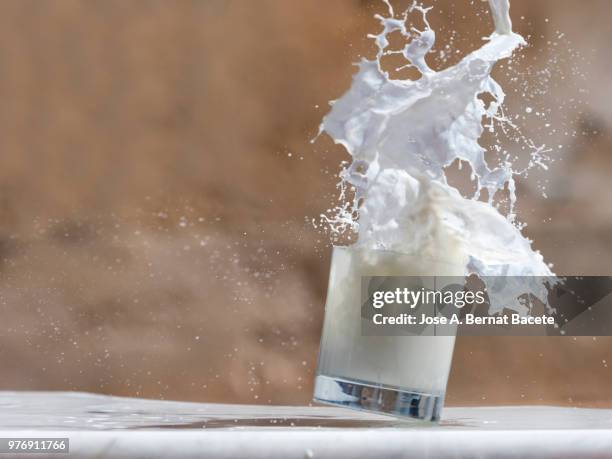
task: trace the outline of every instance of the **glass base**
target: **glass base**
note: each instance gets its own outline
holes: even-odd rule
[[[314,401],[322,403],[395,416],[430,421],[439,421],[444,396],[409,391],[395,387],[390,387],[364,381],[352,380],[345,378],[333,377],[320,375],[316,378],[314,394]]]

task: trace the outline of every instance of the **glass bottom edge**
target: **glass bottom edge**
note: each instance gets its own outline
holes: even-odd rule
[[[318,375],[316,379],[313,400],[320,403],[403,418],[435,422],[439,421],[443,403],[443,396],[418,392],[396,387],[389,387],[380,384],[346,378]]]

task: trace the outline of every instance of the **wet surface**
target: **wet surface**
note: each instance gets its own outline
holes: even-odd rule
[[[171,429],[177,430],[270,428],[287,430],[293,428],[320,429],[370,429],[455,430],[459,429],[478,430],[491,430],[612,429],[612,410],[525,406],[521,407],[493,407],[447,408],[439,425],[417,421],[404,421],[389,417],[327,406],[308,406],[304,407],[253,405],[207,404],[113,397],[81,393],[59,392],[0,392],[0,429],[89,430],[99,431],[112,430]]]

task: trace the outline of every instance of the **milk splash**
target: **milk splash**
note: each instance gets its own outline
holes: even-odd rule
[[[384,30],[373,36],[378,50],[376,60],[362,60],[348,92],[334,102],[320,129],[346,148],[353,161],[341,174],[343,190],[351,186],[355,191],[354,200],[341,208],[329,222],[333,232],[351,227],[357,231],[356,247],[383,250],[441,258],[448,256],[465,264],[465,273],[481,276],[553,276],[540,253],[532,249],[530,241],[522,235],[514,214],[515,196],[515,177],[525,172],[514,169],[508,153],[496,167],[490,167],[485,157],[486,151],[478,142],[486,126],[492,130],[494,124],[510,123],[503,115],[504,90],[490,75],[495,63],[511,56],[514,50],[525,44],[524,38],[512,31],[508,0],[488,0],[496,28],[482,47],[467,55],[458,64],[436,72],[427,65],[426,57],[433,47],[436,37],[427,20],[428,9],[415,2],[398,18],[389,0],[383,0],[388,8],[388,17],[376,15]],[[475,196],[465,197],[446,180],[445,169],[458,159],[470,165],[476,188]],[[382,56],[400,53],[406,61],[406,67],[414,67],[422,74],[416,81],[391,79],[381,66]],[[504,217],[494,205],[493,198],[497,192],[507,193],[511,210]],[[389,50],[388,35],[398,31],[408,42],[401,51]],[[530,167],[546,167],[542,160],[544,148],[532,146]],[[425,30],[406,27],[407,20],[410,14],[421,14]],[[532,294],[545,299],[545,286],[533,284]],[[486,94],[492,100],[487,106],[481,97]],[[480,201],[484,189],[487,193],[487,202]]]

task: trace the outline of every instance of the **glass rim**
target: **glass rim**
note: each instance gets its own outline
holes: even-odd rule
[[[437,258],[426,254],[410,253],[389,249],[378,249],[353,245],[347,245],[349,246],[332,245],[332,256],[336,251],[341,252],[366,252],[388,254],[400,257],[408,257],[417,258],[444,264],[450,266],[466,268],[460,263],[453,263],[443,259],[444,258]]]

